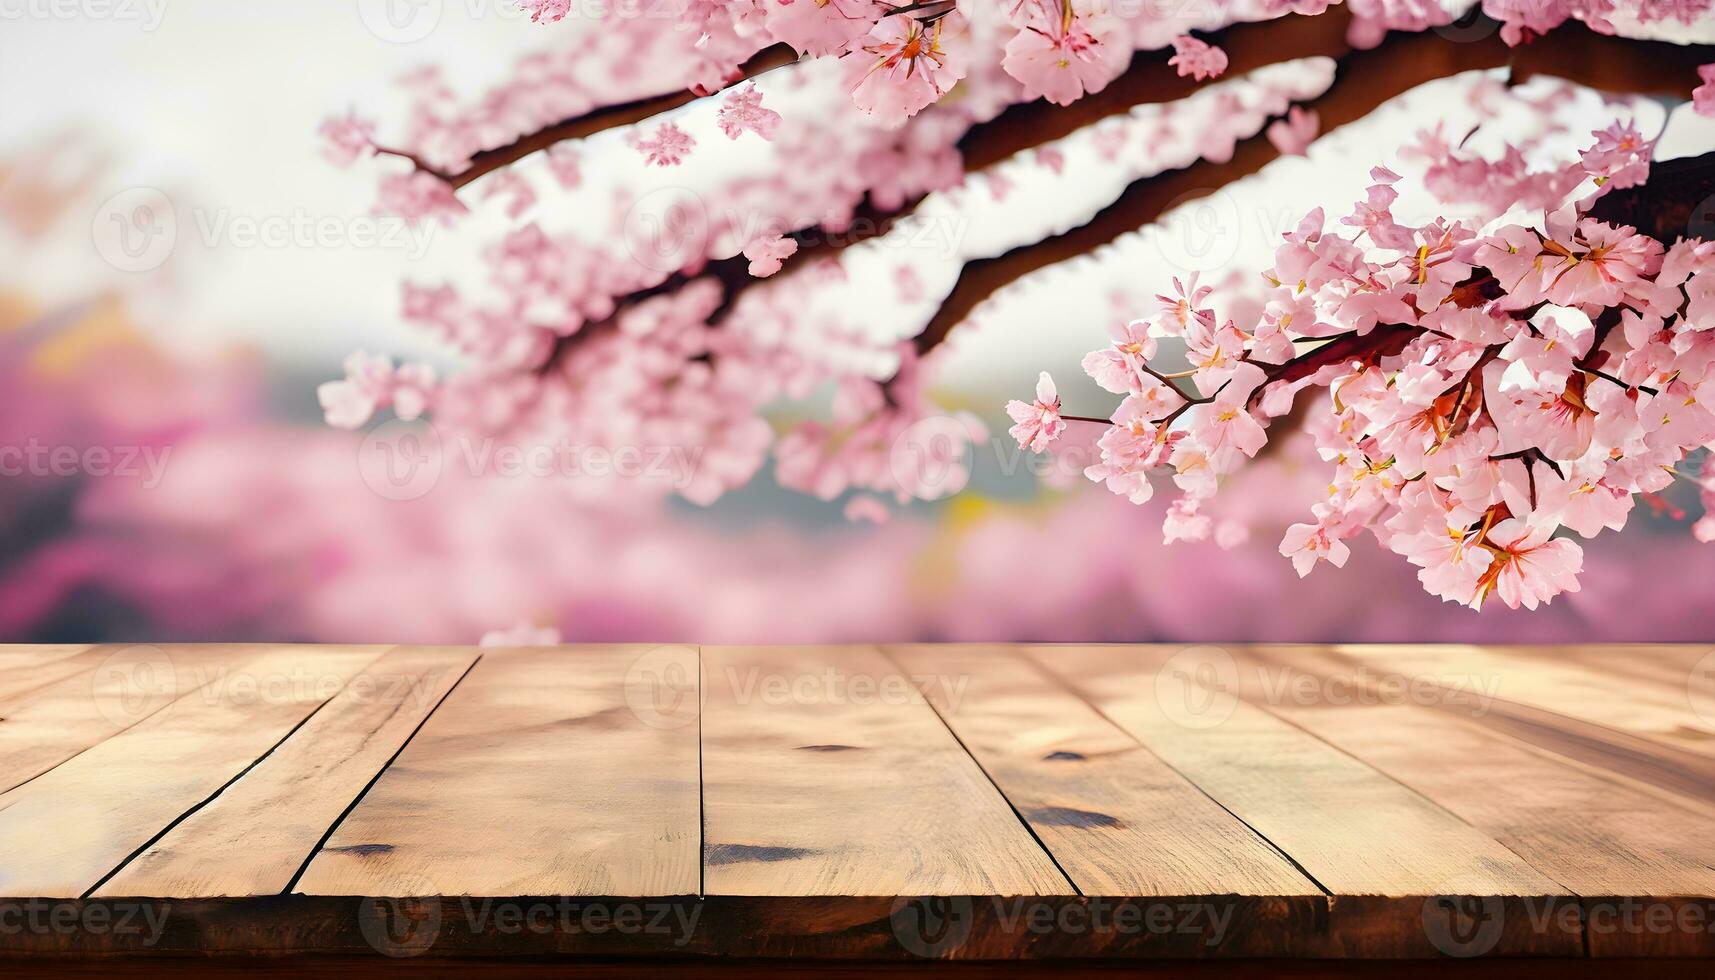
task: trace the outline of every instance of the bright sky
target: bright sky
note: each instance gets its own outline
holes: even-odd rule
[[[104,185],[112,193],[136,186],[161,189],[181,216],[170,268],[184,287],[155,295],[158,322],[174,340],[197,346],[219,337],[249,336],[279,356],[323,360],[362,342],[400,351],[417,340],[397,319],[399,281],[411,274],[416,247],[402,240],[364,248],[353,233],[334,247],[244,247],[243,230],[366,214],[373,202],[376,171],[340,171],[321,159],[316,129],[323,118],[357,105],[380,112],[401,107],[390,80],[421,64],[441,64],[455,84],[475,88],[498,79],[518,55],[545,41],[545,30],[515,16],[508,0],[429,1],[442,11],[437,28],[415,43],[391,43],[365,25],[387,21],[358,0],[267,3],[214,0],[164,0],[0,0],[0,152],[8,156],[72,128],[115,157]],[[95,283],[118,282],[147,291],[165,276],[121,276],[103,264],[86,233],[67,236],[51,254],[28,256],[29,290],[38,295],[75,296]],[[103,10],[110,2],[112,15],[51,17],[55,9]]]

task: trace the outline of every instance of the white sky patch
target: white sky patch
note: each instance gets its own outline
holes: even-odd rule
[[[357,345],[399,352],[425,348],[421,335],[399,318],[400,282],[421,267],[408,244],[321,246],[249,247],[226,240],[206,249],[197,223],[213,228],[224,214],[227,228],[329,218],[351,222],[370,216],[379,171],[362,165],[343,171],[322,160],[317,128],[324,118],[355,108],[381,119],[385,134],[406,108],[395,78],[424,65],[441,65],[455,90],[473,91],[502,80],[520,56],[553,43],[552,32],[513,14],[511,0],[447,0],[433,31],[414,43],[391,43],[368,29],[358,2],[234,3],[227,0],[172,0],[154,31],[135,20],[104,17],[7,19],[0,31],[0,155],[9,161],[58,134],[82,136],[88,155],[106,155],[111,166],[53,239],[21,250],[0,234],[0,277],[43,302],[68,302],[115,287],[133,293],[162,342],[194,350],[234,341],[258,344],[279,363],[333,363]],[[92,245],[91,226],[100,204],[117,191],[135,187],[159,188],[180,213],[174,255],[159,274],[124,274],[105,264]],[[431,256],[461,233],[443,229],[430,243]]]

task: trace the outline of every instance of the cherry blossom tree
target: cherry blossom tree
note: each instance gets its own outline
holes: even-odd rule
[[[392,120],[346,112],[322,127],[329,160],[379,172],[378,209],[485,235],[461,281],[405,282],[401,315],[457,355],[450,373],[361,352],[319,393],[331,425],[359,429],[384,410],[450,432],[606,447],[675,447],[697,459],[690,472],[626,478],[622,492],[676,493],[706,505],[769,465],[778,483],[845,505],[852,520],[885,520],[890,505],[942,496],[982,421],[938,404],[931,387],[951,337],[1029,273],[1091,253],[1198,193],[1232,182],[1422,83],[1470,69],[1505,68],[1510,85],[1547,73],[1615,94],[1667,94],[1712,112],[1710,50],[1672,42],[1708,27],[1713,0],[1659,0],[1623,7],[1608,0],[1485,0],[1479,5],[1393,0],[1215,0],[1194,4],[1042,0],[686,0],[666,12],[619,6],[591,21],[563,0],[522,0],[549,47],[488,92],[459,94],[433,69],[405,79],[411,106]],[[1140,504],[1166,483],[1179,489],[1162,525],[1169,542],[1216,535],[1210,502],[1248,464],[1300,429],[1330,480],[1279,549],[1304,573],[1320,561],[1343,564],[1364,528],[1413,565],[1428,592],[1475,606],[1490,596],[1531,608],[1577,586],[1582,538],[1622,526],[1635,502],[1682,478],[1715,487],[1706,459],[1715,419],[1702,405],[1715,247],[1686,232],[1700,180],[1652,170],[1653,135],[1620,118],[1550,166],[1548,139],[1489,158],[1433,126],[1409,149],[1418,181],[1450,209],[1426,222],[1395,217],[1402,176],[1378,162],[1365,198],[1335,220],[1316,210],[1285,236],[1274,261],[1218,311],[1211,284],[1185,276],[1152,314],[1142,297],[1084,369],[1120,402],[1106,418],[1067,415],[1046,373],[1032,398],[1008,406],[1018,441],[1038,451],[1080,427],[1101,427],[1087,477]]]

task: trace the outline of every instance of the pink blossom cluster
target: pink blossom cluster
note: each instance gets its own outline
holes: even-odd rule
[[[1196,38],[1187,35],[1174,39],[1175,54],[1168,63],[1175,67],[1180,75],[1192,77],[1199,81],[1220,76],[1226,69],[1229,60],[1221,49]]]
[[[1500,23],[1501,36],[1508,45],[1527,43],[1570,21],[1579,21],[1597,33],[1618,34],[1628,18],[1641,25],[1676,23],[1689,26],[1715,6],[1715,0],[1643,0],[1625,5],[1616,0],[1481,0],[1480,13]],[[1430,0],[1345,0],[1353,18],[1347,37],[1356,47],[1374,47],[1388,31],[1420,31],[1453,23],[1468,9],[1466,4],[1446,4]],[[1342,0],[1264,0],[1269,10],[1316,15]]]
[[[888,447],[938,410],[921,392],[926,371],[909,342],[932,309],[877,323],[817,304],[847,274],[843,261],[812,254],[816,237],[836,238],[873,214],[889,215],[965,181],[960,140],[1010,106],[1039,97],[1061,104],[1102,88],[1140,51],[1175,46],[1174,67],[1201,78],[1224,71],[1226,55],[1187,33],[1287,12],[1256,0],[1225,0],[1170,14],[1075,0],[1012,0],[999,4],[918,3],[896,7],[874,0],[736,0],[691,5],[696,34],[679,21],[617,18],[571,34],[564,50],[525,59],[513,79],[466,104],[431,71],[407,79],[415,95],[405,139],[383,148],[371,124],[349,115],[325,127],[330,158],[408,157],[413,169],[384,178],[382,208],[423,220],[449,221],[466,210],[456,175],[477,157],[606,105],[690,88],[711,98],[626,127],[626,183],[609,190],[582,139],[567,140],[482,176],[470,189],[485,200],[502,200],[509,223],[468,271],[486,281],[412,282],[404,286],[404,317],[465,361],[448,380],[361,356],[321,392],[330,423],[356,428],[388,408],[407,418],[432,409],[437,427],[463,435],[673,448],[703,454],[694,486],[672,488],[704,504],[748,480],[772,460],[781,483],[823,497],[858,491],[896,502],[940,492],[891,460]],[[1193,155],[1229,160],[1235,143],[1279,110],[1245,105],[1236,93],[1210,88]],[[1156,126],[1092,125],[1102,160],[1123,160],[1128,141],[1159,147],[1186,144],[1163,116]],[[890,267],[899,292],[931,303],[949,288],[932,260]],[[746,59],[780,41],[811,57],[756,80],[733,86]],[[755,162],[699,183],[697,160],[742,137]],[[1302,152],[1319,127],[1313,113],[1294,112],[1269,135],[1286,152]],[[696,187],[656,214],[651,176]],[[827,411],[803,420],[779,404],[833,392]],[[994,201],[1004,200],[1018,173],[990,168],[982,182]],[[551,227],[554,193],[575,192],[564,230]],[[1103,207],[1067,186],[1065,218]],[[1049,145],[1035,162],[1056,174],[1066,161]],[[544,22],[559,19],[561,4],[542,3],[534,10]],[[936,102],[956,80],[960,97]],[[1201,527],[1187,512],[1184,534]]]
[[[1540,36],[1571,20],[1579,21],[1598,33],[1617,34],[1616,15],[1629,16],[1644,24],[1674,22],[1689,26],[1715,7],[1715,0],[1644,0],[1623,4],[1617,0],[1482,0],[1483,13],[1502,23],[1502,35],[1508,44],[1516,45]]]
[[[829,112],[784,117],[765,106],[761,86],[738,86],[721,97],[713,122],[732,140],[751,132],[768,140],[763,162],[653,213],[627,188],[603,206],[613,215],[609,235],[551,233],[536,219],[542,169],[563,189],[580,190],[584,167],[575,142],[550,149],[540,170],[510,167],[483,178],[483,197],[505,199],[515,225],[482,250],[486,289],[453,282],[405,284],[403,316],[470,362],[447,381],[413,375],[404,400],[395,400],[391,367],[362,355],[321,392],[330,423],[358,427],[392,405],[412,414],[432,405],[437,426],[475,436],[574,438],[582,444],[609,445],[642,439],[706,453],[700,472],[710,475],[685,494],[703,503],[744,482],[767,461],[772,429],[759,415],[776,398],[804,398],[825,383],[838,390],[830,419],[801,421],[778,441],[775,470],[784,484],[823,496],[860,488],[894,501],[939,491],[888,462],[888,447],[908,427],[939,411],[914,389],[920,376],[908,345],[837,317],[809,316],[821,285],[845,278],[840,261],[813,260],[814,268],[738,296],[708,265],[741,256],[753,278],[777,275],[800,252],[799,231],[838,237],[851,227],[864,203],[884,213],[900,209],[930,192],[955,188],[966,177],[956,144],[971,128],[1027,96],[998,62],[974,66],[963,99],[920,113],[907,128],[891,130],[843,104],[843,71],[798,70],[796,92],[828,100]],[[444,218],[462,206],[447,184],[421,168],[388,179],[389,202],[418,218]],[[651,163],[669,165],[697,158],[690,123],[678,119],[643,123],[626,140]],[[1253,116],[1234,96],[1204,141],[1210,154],[1230,154],[1234,138]],[[348,117],[329,129],[350,159],[373,129]],[[419,146],[420,160],[451,166],[458,156]],[[1012,29],[1005,19],[978,17],[971,29]],[[427,103],[444,107],[440,90],[430,85]],[[493,140],[487,138],[458,141],[468,149]],[[1045,153],[1037,165],[1052,169],[1057,161]],[[902,367],[878,373],[881,361]]]
[[[1584,590],[1534,614],[1491,605],[1481,616],[1449,618],[1411,584],[1411,567],[1373,550],[1355,553],[1341,575],[1352,587],[1292,590],[1290,567],[1258,549],[1221,550],[1213,541],[1178,545],[1164,554],[1146,536],[1161,517],[1159,502],[1137,508],[1096,489],[1024,504],[968,496],[942,516],[907,511],[884,526],[808,526],[780,513],[737,527],[650,503],[612,499],[568,508],[562,489],[537,481],[469,480],[450,470],[431,494],[414,501],[390,501],[367,490],[351,464],[358,442],[352,433],[294,429],[235,411],[212,429],[176,430],[167,482],[147,492],[127,480],[86,488],[72,523],[51,539],[14,550],[0,577],[0,634],[17,641],[42,637],[70,612],[81,612],[79,639],[95,639],[103,610],[127,609],[129,629],[165,640],[469,643],[660,641],[768,643],[1058,639],[1068,641],[1178,640],[1568,642],[1707,639],[1700,591],[1715,552],[1651,526],[1593,541]],[[1286,458],[1263,461],[1235,476],[1233,512],[1259,536],[1279,533],[1295,495],[1312,490],[1313,474]],[[182,385],[126,384],[130,409],[176,404]],[[101,375],[105,387],[137,368],[134,356]],[[7,511],[21,498],[16,480],[0,487]],[[1682,570],[1672,577],[1637,575],[1639,566]],[[1220,582],[1224,587],[1187,589],[1186,582]],[[80,402],[52,403],[75,414]],[[1232,603],[1235,589],[1256,601]]]
[[[620,4],[564,34],[563,47],[524,59],[511,79],[463,103],[434,69],[420,70],[404,80],[418,98],[403,136],[378,145],[375,123],[348,113],[323,125],[326,156],[342,165],[374,151],[400,155],[442,174],[459,172],[477,155],[602,108],[682,91],[713,94],[746,77],[746,62],[772,45],[785,45],[805,57],[836,60],[849,101],[879,123],[896,127],[944,97],[955,85],[993,89],[998,75],[1009,81],[1008,103],[1043,99],[1062,106],[1102,89],[1130,65],[1134,52],[1173,48],[1167,61],[1182,74],[1201,79],[1219,76],[1228,64],[1223,50],[1189,33],[1293,14],[1320,14],[1338,0],[1214,0],[1196,5],[1115,4],[1105,0],[1002,0],[994,3],[951,0],[695,0],[671,17],[639,16]],[[1715,7],[1715,0],[1645,0],[1616,25],[1617,0],[1483,0],[1482,11],[1499,21],[1508,44],[1524,43],[1571,19],[1608,34],[1639,24],[1691,24]],[[1452,23],[1460,10],[1434,0],[1350,0],[1352,44],[1372,47],[1389,31],[1420,31]],[[729,136],[749,130],[767,139],[779,113],[761,106],[760,91],[752,86],[728,95],[721,125]],[[637,141],[654,164],[673,165],[692,148],[681,132],[658,129]],[[384,191],[393,208],[443,205],[400,181]],[[567,0],[519,0],[537,22],[557,22],[569,13]]]
[[[480,154],[602,108],[688,90],[700,96],[720,91],[746,75],[745,62],[772,45],[786,45],[804,57],[834,60],[846,100],[879,124],[897,127],[946,95],[955,84],[998,92],[1006,82],[1002,105],[1042,98],[1062,105],[1103,88],[1129,65],[1134,52],[1187,41],[1199,50],[1188,63],[1203,78],[1226,64],[1220,50],[1184,36],[1189,29],[1216,29],[1240,20],[1279,16],[1259,6],[1264,0],[1217,0],[1180,11],[1110,6],[1105,0],[1008,0],[995,4],[935,0],[895,4],[879,0],[699,0],[672,17],[637,17],[620,4],[563,36],[562,47],[523,59],[511,79],[463,102],[434,68],[420,70],[402,80],[416,98],[405,133],[379,142],[375,123],[350,113],[331,119],[321,128],[327,157],[342,165],[379,150],[445,175],[462,171]],[[780,114],[762,105],[762,92],[753,85],[727,93],[720,125],[730,137],[747,130],[769,139]],[[522,5],[540,22],[559,21],[570,8],[563,0],[526,0]],[[672,131],[645,136],[669,150],[651,157],[666,164],[690,150]]]
[[[909,343],[898,346],[901,368],[894,378],[884,382],[849,375],[838,384],[829,421],[806,421],[781,437],[775,448],[775,478],[781,485],[830,501],[852,491],[869,491],[879,496],[856,498],[868,501],[847,518],[873,517],[881,495],[902,503],[917,499],[933,500],[961,488],[968,477],[969,446],[986,438],[986,427],[971,413],[948,414],[925,395],[918,377],[921,365]]]
[[[1656,495],[1674,481],[1682,462],[1715,444],[1715,246],[1693,237],[1668,244],[1591,215],[1605,193],[1641,184],[1648,177],[1651,143],[1628,125],[1615,124],[1565,168],[1517,175],[1522,206],[1478,229],[1439,218],[1418,227],[1397,222],[1392,211],[1400,176],[1378,166],[1365,200],[1331,229],[1319,208],[1287,234],[1266,277],[1271,292],[1257,322],[1220,319],[1194,278],[1160,300],[1158,315],[1113,328],[1111,346],[1087,355],[1083,368],[1102,388],[1124,397],[1099,439],[1101,458],[1085,475],[1137,503],[1151,499],[1155,472],[1168,476],[1181,492],[1163,519],[1166,540],[1207,538],[1212,527],[1204,508],[1222,482],[1265,449],[1271,429],[1314,389],[1323,392],[1305,422],[1317,455],[1332,467],[1323,498],[1311,506],[1312,521],[1291,526],[1279,549],[1305,575],[1319,562],[1346,563],[1349,540],[1365,530],[1416,567],[1427,592],[1477,607],[1489,596],[1530,609],[1578,586],[1583,540],[1624,526],[1638,496]],[[1038,450],[1066,424],[1046,376],[1034,403],[1009,405],[1020,442]],[[1182,348],[1189,368],[1171,373],[1157,367],[1164,340]]]
[[[434,369],[426,364],[405,364],[396,368],[388,358],[358,352],[349,356],[344,363],[346,375],[342,380],[324,383],[318,387],[318,397],[329,424],[338,428],[355,429],[368,422],[378,410],[391,407],[399,419],[410,421],[420,417],[430,408],[430,398],[436,384]]]
[[[1715,117],[1715,64],[1707,64],[1698,67],[1699,84],[1693,91],[1693,102],[1695,111],[1702,116]]]

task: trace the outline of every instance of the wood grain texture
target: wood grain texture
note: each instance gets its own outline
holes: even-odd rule
[[[1704,659],[1695,648],[1625,650],[1635,668],[1591,650],[1489,648],[1436,660],[1419,647],[1392,664],[1336,647],[880,647],[874,648],[578,647],[505,651],[279,647],[190,647],[156,678],[173,692],[188,664],[203,670],[188,693],[0,796],[0,957],[376,956],[428,929],[424,960],[568,956],[698,963],[737,958],[910,962],[1296,958],[1605,957],[1715,956],[1715,793],[1706,755],[1673,746],[1647,717]],[[87,704],[112,651],[29,651],[12,665],[29,671],[101,656],[8,701],[39,733],[91,723]],[[11,928],[28,907],[99,923],[153,913],[160,929]],[[144,705],[161,683],[108,686]],[[111,670],[132,678],[148,660],[130,653]],[[1626,705],[1596,705],[1592,677]]]
[[[257,652],[238,647],[126,645],[100,648],[46,666],[54,667],[82,665],[70,674],[0,701],[0,792],[15,788],[166,707],[179,697],[212,681]]]
[[[1075,890],[917,691],[913,682],[873,648],[784,647],[760,648],[708,647],[703,651],[706,698],[703,733],[706,892],[711,895],[1069,895]]]
[[[1029,654],[1089,699],[1101,711],[1286,854],[1333,897],[1334,949],[1349,955],[1434,955],[1434,936],[1425,936],[1426,903],[1441,897],[1490,897],[1513,904],[1497,947],[1513,952],[1550,953],[1576,950],[1582,940],[1576,929],[1532,930],[1525,918],[1526,904],[1568,901],[1571,894],[1496,840],[1394,780],[1241,697],[1242,673],[1230,653],[1217,647],[1032,647]]]
[[[1467,676],[1492,679],[1497,699],[1549,711],[1683,751],[1715,758],[1715,712],[1701,711],[1688,702],[1688,689],[1694,682],[1689,670],[1678,688],[1643,682],[1622,672],[1594,670],[1573,660],[1538,656],[1527,660],[1512,648],[1453,645],[1415,646],[1343,645],[1333,651],[1359,663],[1416,677]],[[1627,656],[1623,650],[1612,651],[1614,659]],[[1699,683],[1715,681],[1715,676],[1699,678]]]
[[[1236,894],[1255,896],[1322,896],[1323,892],[1247,826],[1015,649],[1002,645],[887,646],[886,652],[912,676],[964,678],[962,688],[930,683],[925,689],[941,717],[1033,829],[1083,895],[1176,896]]]
[[[380,653],[372,649],[280,647],[261,654],[183,696],[136,725],[0,797],[0,896],[80,897],[183,814],[200,805],[266,753]]]
[[[0,648],[0,701],[86,669],[99,661],[99,657],[91,658],[86,655],[95,648],[89,645],[31,645]]]
[[[1652,928],[1642,914],[1627,914],[1627,907],[1655,907],[1654,918],[1670,915],[1684,896],[1715,896],[1715,817],[1704,811],[1670,803],[1491,730],[1459,710],[1442,710],[1443,702],[1433,689],[1389,686],[1377,675],[1353,675],[1349,661],[1314,650],[1271,651],[1266,647],[1244,654],[1248,662],[1288,683],[1300,677],[1315,678],[1316,685],[1277,686],[1307,695],[1273,699],[1270,707],[1298,726],[1394,778],[1506,845],[1537,869],[1582,898],[1590,949],[1597,955],[1715,955],[1715,941],[1708,929]],[[1531,669],[1523,663],[1506,672]]]
[[[1674,695],[1689,694],[1692,689],[1715,693],[1715,647],[1705,644],[1570,644],[1547,646],[1507,646],[1503,651],[1516,670],[1531,670],[1536,663],[1555,665],[1574,664],[1602,675],[1629,683],[1653,683],[1666,686]]]
[[[1571,662],[1537,658],[1527,660],[1507,647],[1433,646],[1348,646],[1331,647],[1329,654],[1349,660],[1354,669],[1368,669],[1405,682],[1431,683],[1450,693],[1448,701],[1491,728],[1654,792],[1667,792],[1715,808],[1715,680],[1698,669],[1684,687],[1594,671]]]
[[[476,660],[475,650],[398,649],[383,656],[358,675],[282,745],[230,787],[134,859],[100,889],[94,896],[201,897],[278,895],[284,891],[329,830]]]
[[[295,891],[313,895],[684,895],[698,892],[699,867],[697,707],[697,653],[694,647],[611,646],[488,652],[345,819],[310,864]]]

